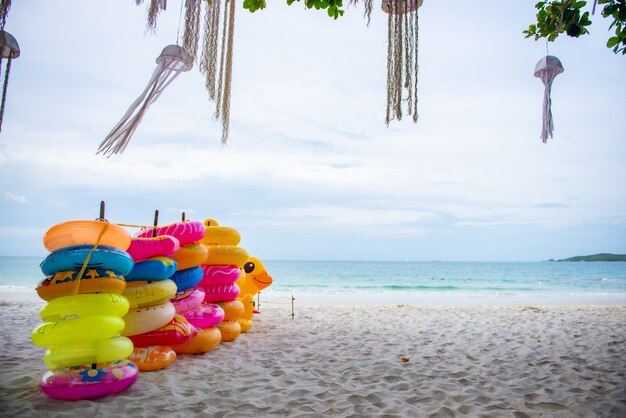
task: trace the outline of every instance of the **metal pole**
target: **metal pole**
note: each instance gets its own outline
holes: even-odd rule
[[[292,310],[291,317],[293,318],[291,318],[293,321],[294,317],[294,304],[295,298],[292,294],[291,300]]]
[[[158,223],[159,210],[155,210],[154,221],[154,227],[152,231],[152,237],[156,237],[156,230]]]
[[[260,293],[262,292],[258,292],[257,295],[257,310],[260,311]]]
[[[100,214],[98,219],[96,220],[101,221],[106,221],[105,216],[105,203],[106,202],[102,201],[100,203]]]

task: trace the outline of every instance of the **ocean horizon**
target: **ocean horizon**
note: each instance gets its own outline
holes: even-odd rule
[[[297,303],[366,304],[390,304],[395,303],[434,304],[561,304],[626,303],[626,262],[553,262],[547,261],[529,262],[399,261],[262,260],[268,272],[273,278],[273,284],[261,292],[260,303],[290,303],[292,296]],[[0,297],[28,299],[37,299],[36,286],[44,277],[39,268],[42,257],[0,256]]]

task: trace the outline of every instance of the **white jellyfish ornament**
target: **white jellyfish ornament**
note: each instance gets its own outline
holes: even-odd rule
[[[557,57],[551,55],[547,55],[536,64],[534,76],[541,79],[545,87],[542,114],[542,125],[541,138],[543,143],[546,143],[548,136],[553,139],[553,132],[554,128],[551,110],[551,88],[552,82],[556,76],[564,71],[564,69],[560,61]]]
[[[160,55],[156,59],[157,66],[146,88],[138,98],[131,105],[124,116],[101,143],[96,154],[102,154],[108,157],[114,154],[121,153],[124,151],[132,135],[140,123],[149,106],[156,101],[166,87],[182,72],[186,72],[192,69],[193,65],[193,60],[189,53],[177,45],[169,45],[163,49]]]

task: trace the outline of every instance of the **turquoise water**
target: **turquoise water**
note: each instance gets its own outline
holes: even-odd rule
[[[298,300],[323,302],[404,303],[466,304],[493,303],[513,304],[522,303],[587,303],[610,302],[626,303],[626,262],[607,263],[603,262],[583,263],[547,262],[358,262],[322,261],[269,261],[264,261],[267,270],[274,280],[272,286],[262,292],[262,299],[269,302],[290,300],[292,295]],[[40,257],[0,257],[0,294],[17,293],[36,298],[35,287],[43,277],[39,269]]]

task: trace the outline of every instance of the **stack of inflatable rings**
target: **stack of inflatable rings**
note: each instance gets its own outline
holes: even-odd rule
[[[204,223],[206,227],[206,232],[201,242],[207,246],[209,253],[206,261],[203,266],[203,276],[201,284],[205,291],[205,303],[218,303],[225,312],[224,320],[217,325],[222,337],[222,341],[232,341],[240,335],[241,329],[238,319],[244,311],[244,307],[241,301],[236,300],[239,294],[239,287],[234,283],[240,277],[240,269],[248,259],[248,252],[243,248],[238,246],[240,239],[240,233],[234,228],[220,226],[214,219],[206,219]]]
[[[126,284],[124,277],[132,268],[133,260],[125,251],[130,245],[130,236],[122,227],[103,221],[70,221],[53,226],[43,236],[43,244],[51,253],[39,266],[46,277],[37,288],[38,295],[48,302],[39,315],[45,323],[34,329],[31,336],[34,345],[48,348],[44,360],[50,370],[44,374],[39,385],[45,394],[55,399],[74,400],[97,398],[125,390],[137,379],[138,371],[134,364],[126,359],[133,349],[133,343],[120,335],[125,326],[122,318],[129,309],[129,303],[121,294]]]
[[[131,308],[126,318],[127,325],[124,334],[130,337],[135,347],[129,358],[134,361],[140,371],[156,371],[167,367],[175,360],[176,354],[171,346],[192,338],[196,331],[184,318],[176,315],[175,306],[169,301],[176,293],[177,288],[175,282],[169,278],[177,272],[178,264],[170,257],[181,247],[178,238],[166,234],[155,237],[138,237],[132,239],[129,252],[136,262],[135,266],[127,277],[128,283],[125,295],[129,300]]]

